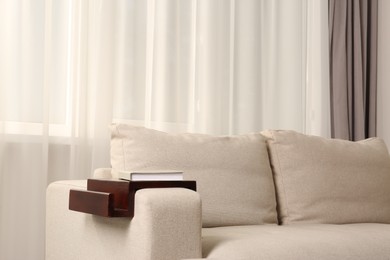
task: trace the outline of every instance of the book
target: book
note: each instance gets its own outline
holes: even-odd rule
[[[181,171],[169,170],[155,170],[151,171],[136,171],[132,172],[128,171],[119,171],[118,173],[118,177],[119,179],[136,181],[178,181],[183,180],[183,172]]]

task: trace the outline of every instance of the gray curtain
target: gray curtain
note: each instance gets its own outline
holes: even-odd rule
[[[377,68],[377,24],[378,0],[329,0],[330,67],[331,123],[332,137],[350,140],[360,140],[369,137],[376,136]]]

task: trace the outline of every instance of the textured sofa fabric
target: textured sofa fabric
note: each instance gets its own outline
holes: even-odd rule
[[[68,210],[69,189],[86,189],[86,181],[60,181],[50,184],[47,190],[46,233],[46,260],[69,260],[73,259],[88,260],[117,260],[121,259],[132,260],[166,260],[201,257],[201,207],[199,195],[191,190],[178,188],[156,189],[142,189],[137,192],[135,198],[135,215],[133,219],[125,218],[105,218]]]
[[[115,171],[124,170],[128,171],[143,170],[184,170],[184,179],[197,180],[197,189],[202,199],[203,225],[207,227],[215,226],[259,224],[277,223],[276,203],[274,187],[265,139],[261,134],[252,134],[237,136],[216,136],[196,134],[170,134],[141,127],[120,124],[111,126],[112,133],[111,150],[111,161],[115,177]]]
[[[330,224],[359,223],[390,223],[390,158],[385,144],[381,139],[373,138],[357,142],[353,142],[306,135],[291,131],[267,131],[262,133],[267,136],[271,160],[277,193],[279,209],[279,218],[283,224],[298,223],[325,223]]]
[[[62,181],[51,184],[47,190],[46,237],[46,259],[86,259],[103,260],[107,259],[166,260],[193,259],[238,260],[330,260],[361,259],[390,260],[390,223],[390,177],[389,154],[383,141],[379,139],[370,139],[360,142],[352,142],[309,136],[290,131],[265,131],[263,136],[259,134],[225,137],[190,134],[169,134],[140,127],[112,125],[112,169],[100,169],[95,172],[95,178],[113,178],[117,170],[146,170],[169,169],[184,170],[185,178],[197,180],[199,193],[183,189],[144,189],[136,193],[134,218],[104,218],[68,210],[69,188],[85,189],[86,181]],[[276,225],[276,204],[281,225]],[[201,202],[203,206],[203,230],[201,215]]]
[[[208,259],[229,260],[255,260],[259,259],[270,260],[344,260],[348,259],[355,260],[390,260],[390,224],[350,224],[342,225],[320,224],[305,224],[303,225],[293,225],[281,226],[269,225],[204,228],[202,244],[203,257]]]

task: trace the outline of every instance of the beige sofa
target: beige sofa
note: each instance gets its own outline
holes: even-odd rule
[[[170,134],[140,127],[124,125],[112,125],[111,158],[112,169],[100,169],[95,172],[95,178],[115,178],[118,170],[153,170],[170,169],[183,170],[185,179],[197,180],[198,192],[177,188],[139,190],[135,195],[135,218],[105,218],[68,210],[69,188],[85,189],[86,181],[63,181],[52,183],[47,190],[46,245],[46,259],[199,259],[390,259],[390,158],[383,140],[373,138],[358,142],[350,142],[305,135],[291,131],[271,131],[235,136],[215,136],[195,134]]]

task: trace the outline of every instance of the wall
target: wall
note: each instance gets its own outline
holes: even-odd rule
[[[379,0],[378,35],[378,106],[377,110],[378,114],[378,136],[384,138],[389,148],[390,146],[390,32],[389,28],[390,24],[390,1],[386,0]]]

